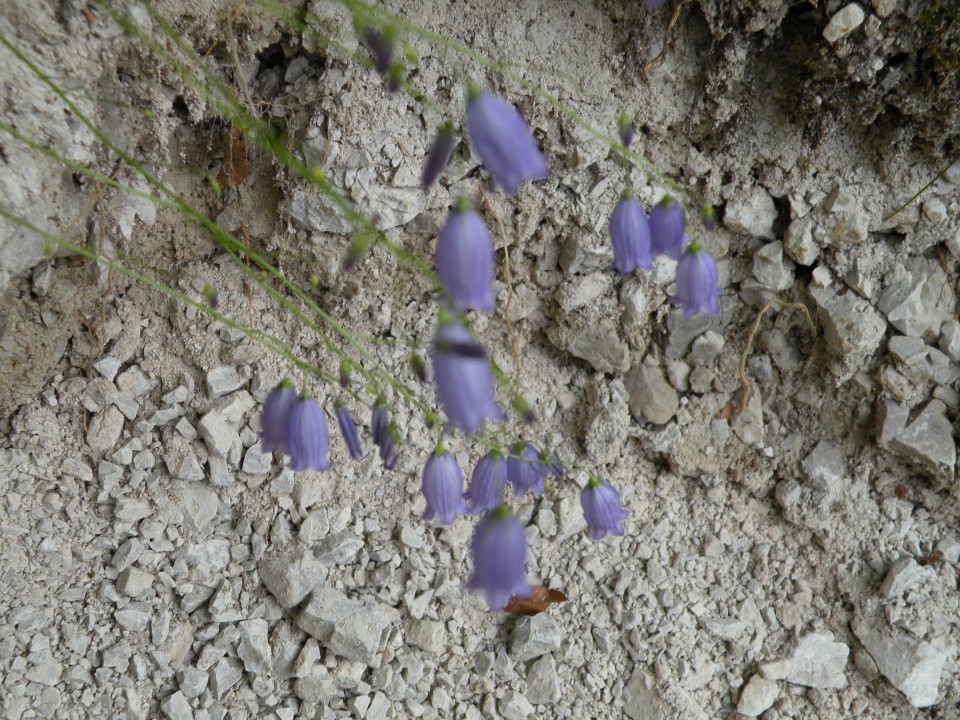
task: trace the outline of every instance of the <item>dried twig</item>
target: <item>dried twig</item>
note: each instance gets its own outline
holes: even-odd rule
[[[751,393],[751,385],[746,373],[746,362],[751,352],[753,343],[761,320],[768,310],[774,304],[779,304],[782,309],[797,309],[801,311],[805,318],[814,338],[816,338],[816,326],[808,308],[801,303],[792,303],[773,297],[765,303],[755,318],[747,338],[747,342],[740,357],[739,373],[743,389],[742,397],[737,409],[738,414],[744,412]]]

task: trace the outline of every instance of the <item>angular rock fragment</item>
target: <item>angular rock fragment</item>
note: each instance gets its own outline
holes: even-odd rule
[[[844,688],[847,681],[844,671],[849,653],[849,649],[844,643],[835,642],[832,632],[811,633],[800,640],[792,655],[790,669],[785,679],[791,683],[816,688]]]
[[[753,675],[742,689],[737,708],[738,713],[746,717],[757,717],[772,706],[779,695],[779,686],[777,682],[768,679],[760,675]]]
[[[399,618],[399,614],[395,609],[380,603],[371,603],[353,600],[334,588],[324,587],[316,590],[297,618],[297,624],[335,654],[356,662],[362,662],[371,667],[379,667],[380,656],[391,627]]]
[[[515,660],[520,661],[529,660],[554,651],[560,648],[563,636],[561,627],[548,614],[543,613],[536,615],[523,617],[517,622],[512,639],[510,650],[511,657]]]
[[[924,469],[929,477],[940,486],[953,484],[957,458],[952,426],[947,416],[945,403],[932,398],[916,417],[910,420],[910,410],[904,406],[891,400],[885,401],[878,414],[879,444],[893,451]]]
[[[928,707],[936,704],[941,673],[946,660],[955,652],[954,643],[945,634],[928,641],[923,641],[907,634],[899,634],[879,624],[859,619],[852,624],[853,631],[875,662],[881,674],[896,688],[905,695],[913,707]]]
[[[824,287],[810,287],[810,294],[818,305],[823,322],[827,349],[843,361],[835,370],[839,382],[848,379],[859,370],[866,358],[877,350],[886,330],[886,324],[881,316],[873,309],[869,303],[844,287],[831,285]]]
[[[629,409],[634,418],[657,424],[663,424],[673,418],[679,407],[679,397],[676,391],[665,378],[659,365],[638,364],[624,376],[624,384],[629,395]]]
[[[880,587],[880,596],[885,599],[894,599],[902,596],[905,592],[927,580],[932,580],[936,578],[936,571],[928,566],[921,566],[912,558],[902,558],[892,564]]]
[[[289,608],[299,603],[327,577],[327,567],[314,557],[311,552],[298,543],[294,543],[277,550],[272,550],[263,556],[257,566],[261,580],[282,607]]]
[[[915,257],[909,259],[901,265],[895,265],[890,277],[885,280],[885,285],[878,299],[877,307],[894,327],[909,336],[935,338],[939,333],[943,323],[954,318],[956,307],[956,298],[948,278],[937,262],[931,259]]]

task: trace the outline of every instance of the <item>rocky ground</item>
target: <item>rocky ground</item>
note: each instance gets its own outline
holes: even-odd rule
[[[662,258],[651,272],[614,276],[605,225],[625,180],[623,160],[547,100],[434,42],[403,33],[419,56],[410,82],[435,100],[429,107],[384,91],[380,77],[350,57],[362,53],[341,4],[312,0],[303,31],[279,22],[254,4],[167,0],[156,9],[256,113],[279,120],[290,143],[400,246],[428,258],[452,198],[466,194],[480,207],[498,246],[498,312],[474,325],[495,360],[510,373],[518,357],[521,388],[541,420],[532,428],[507,427],[606,477],[623,491],[625,536],[592,543],[577,502],[583,473],[517,505],[531,548],[529,578],[564,591],[570,599],[530,618],[491,612],[460,584],[469,574],[469,518],[443,529],[421,522],[420,470],[437,437],[416,408],[398,401],[396,419],[406,442],[397,471],[385,472],[372,447],[355,463],[335,440],[331,472],[294,474],[258,449],[261,403],[290,365],[240,331],[123,274],[44,247],[36,235],[6,220],[0,226],[0,430],[0,715],[4,718],[527,718],[960,718],[956,424],[960,403],[960,323],[957,319],[960,197],[956,76],[948,70],[960,53],[952,3],[881,0],[857,4],[691,2],[650,15],[641,2],[441,3],[425,0],[387,3],[401,17],[496,59],[611,137],[621,111],[637,119],[636,148],[675,181],[718,208],[719,227],[699,236],[721,264],[721,313],[684,320],[668,300],[674,267]],[[266,254],[313,298],[394,373],[432,398],[409,369],[409,342],[429,339],[435,316],[430,284],[379,247],[348,275],[340,267],[348,226],[314,189],[250,145],[248,178],[211,187],[230,151],[229,128],[203,94],[95,6],[70,2],[0,10],[0,33],[67,92],[75,107],[207,217]],[[5,129],[0,149],[2,209],[72,242],[122,256],[123,263],[202,301],[208,283],[228,319],[282,337],[303,357],[335,374],[339,361],[182,213],[150,199],[106,188],[31,149]],[[548,158],[552,174],[510,199],[491,191],[469,147],[459,146],[437,189],[419,190],[419,167],[441,109],[460,119],[468,77],[519,104]],[[22,136],[156,196],[11,50],[4,47],[2,123]],[[634,189],[648,208],[669,183],[633,170]],[[467,473],[484,449],[458,437],[447,444]],[[161,38],[162,25],[132,5],[134,25]],[[339,388],[313,384],[330,411]],[[369,411],[354,404],[366,434]]]

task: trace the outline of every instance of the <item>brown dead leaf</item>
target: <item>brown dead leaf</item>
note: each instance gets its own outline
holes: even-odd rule
[[[735,404],[730,400],[718,413],[716,418],[724,419],[729,421],[732,417],[734,412]]]
[[[551,589],[541,585],[533,585],[530,597],[520,598],[516,596],[512,596],[506,606],[504,611],[514,614],[531,616],[546,611],[551,604],[567,601],[567,597],[563,592]]]
[[[216,181],[224,188],[236,187],[252,174],[252,169],[245,155],[245,145],[241,131],[233,127],[229,133],[224,153],[224,159]]]

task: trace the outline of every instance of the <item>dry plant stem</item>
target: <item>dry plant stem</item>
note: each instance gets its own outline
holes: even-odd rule
[[[670,40],[670,35],[675,25],[679,19],[680,13],[683,3],[682,2],[675,2],[670,19],[664,32],[662,46],[660,52],[653,58],[643,65],[640,71],[641,75],[645,81],[649,71],[662,63],[666,52],[669,48]]]
[[[504,311],[504,317],[511,343],[511,353],[514,365],[514,382],[515,390],[519,393],[520,381],[520,367],[518,346],[516,333],[510,318],[510,309],[512,304],[513,294],[510,264],[510,248],[509,239],[499,214],[488,198],[485,198],[485,209],[495,218],[504,247],[504,277],[507,288],[507,300]]]
[[[775,304],[779,304],[782,309],[796,309],[801,311],[805,318],[815,340],[816,337],[816,326],[808,308],[801,303],[795,303],[784,301],[775,297],[767,301],[758,313],[751,327],[745,347],[740,357],[739,373],[743,389],[742,397],[737,409],[738,414],[744,412],[751,393],[751,385],[746,373],[746,362],[751,352],[753,343],[761,320],[768,310]]]

